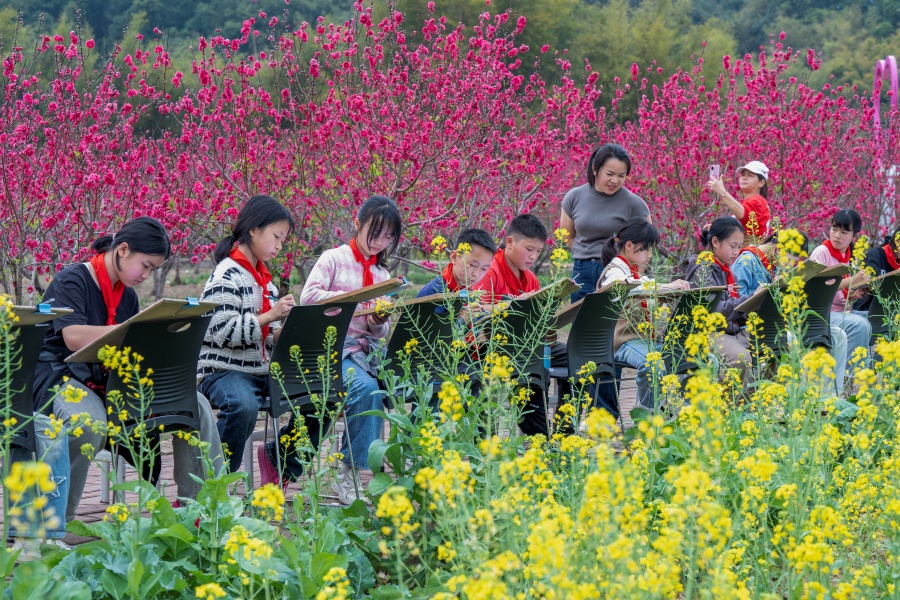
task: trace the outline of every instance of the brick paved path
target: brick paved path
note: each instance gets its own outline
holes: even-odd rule
[[[90,468],[82,500],[77,511],[78,519],[87,523],[95,522],[103,519],[108,504],[101,500],[101,480],[104,476],[96,462]],[[177,489],[172,478],[173,465],[170,442],[164,440],[162,446],[161,484],[164,485],[165,495],[170,501],[175,501]],[[635,395],[633,372],[625,369],[620,401],[626,420],[626,428],[632,425],[628,413],[634,405]],[[82,543],[91,540],[68,533],[64,541],[71,545]],[[287,495],[288,499],[301,491],[303,482],[294,482],[289,485]],[[137,473],[129,465],[126,470],[126,480],[135,480]],[[254,466],[254,486],[259,486],[259,471]],[[322,448],[322,453],[326,456],[331,453],[332,447]],[[338,426],[338,433],[342,433],[344,423],[340,422]],[[364,474],[362,478],[364,485],[368,483],[368,478]],[[255,449],[261,442],[256,442],[254,446],[254,463],[256,455]],[[129,493],[124,499],[127,503],[133,495]],[[239,485],[238,493],[243,493],[243,486]],[[4,516],[0,513],[0,525]],[[0,489],[0,498],[2,498],[2,489]],[[262,420],[258,425],[262,428]],[[332,499],[325,497],[326,501]]]

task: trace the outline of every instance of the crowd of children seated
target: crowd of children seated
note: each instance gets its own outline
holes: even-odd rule
[[[400,209],[392,199],[376,195],[363,202],[354,223],[355,234],[345,244],[321,253],[296,300],[289,294],[280,296],[267,267],[296,226],[292,216],[274,197],[256,196],[243,206],[228,235],[215,248],[216,266],[205,285],[201,299],[216,304],[199,358],[197,401],[200,409],[200,439],[208,442],[214,470],[241,468],[242,450],[268,397],[269,358],[281,331],[281,322],[295,306],[312,304],[390,279],[388,268],[404,229]],[[128,222],[114,235],[101,237],[94,245],[96,256],[86,263],[69,266],[55,275],[45,295],[53,306],[72,307],[75,311],[51,322],[36,369],[34,406],[39,432],[38,454],[51,465],[58,488],[46,507],[72,520],[83,492],[89,463],[81,449],[86,443],[96,452],[108,443],[102,435],[88,431],[53,444],[41,433],[51,412],[66,422],[80,412],[105,422],[104,373],[92,365],[66,363],[64,359],[139,312],[135,288],[170,256],[169,236],[159,222],[143,216]],[[729,213],[712,221],[700,234],[700,253],[689,260],[684,277],[657,286],[647,272],[661,233],[647,215],[626,216],[599,247],[598,266],[584,294],[620,282],[677,291],[699,286],[724,286],[726,291],[714,309],[725,317],[726,328],[715,337],[713,348],[719,365],[749,377],[752,361],[744,314],[737,308],[753,294],[779,277],[766,200],[769,172],[765,165],[754,160],[738,170],[742,202],[729,195],[721,179],[711,179],[707,188],[721,196]],[[506,226],[499,250],[493,236],[482,229],[464,229],[450,248],[446,267],[419,292],[420,297],[470,290],[480,292],[468,305],[468,311],[488,310],[497,301],[527,297],[541,288],[533,269],[549,238],[545,224],[535,214],[520,214]],[[381,435],[382,419],[365,413],[383,407],[383,393],[377,377],[377,351],[390,329],[389,317],[377,313],[353,317],[339,359],[347,393],[344,413],[348,427],[332,492],[345,505],[359,498],[359,473],[370,468],[367,449]],[[881,245],[867,251],[863,269],[842,280],[831,307],[831,350],[837,359],[837,391],[842,393],[850,356],[870,345],[871,327],[865,313],[871,300],[864,289],[869,277],[898,270],[900,228]],[[661,340],[639,335],[637,325],[650,318],[646,303],[635,299],[627,301],[614,333],[614,360],[637,369],[637,405],[654,410],[647,355],[661,348]],[[809,253],[809,260],[828,266],[847,264],[863,225],[856,211],[844,208],[833,215],[827,237]],[[302,475],[302,458],[278,437],[257,449],[262,481],[284,485]],[[631,160],[617,147],[594,156],[588,172],[609,185],[583,193],[579,215],[593,196],[619,194]],[[199,488],[193,476],[206,477],[196,448],[175,439],[175,476],[181,497],[195,497]],[[552,433],[544,401],[532,393],[519,426],[525,435]],[[23,558],[39,555],[35,531],[12,529]],[[551,366],[565,366],[566,345],[549,338]],[[59,527],[43,529],[41,536],[60,545],[66,521],[59,519]],[[78,391],[78,406],[53,390],[64,382]],[[276,454],[283,458],[284,472],[276,471]],[[565,380],[558,388],[561,396],[569,392]],[[589,217],[568,218],[575,226]],[[281,433],[294,429],[294,416]],[[307,418],[309,432],[319,431]],[[154,482],[159,473],[143,474]],[[568,202],[574,216],[575,201]]]

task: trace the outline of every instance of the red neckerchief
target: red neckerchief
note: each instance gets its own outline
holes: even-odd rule
[[[825,240],[823,244],[829,252],[832,257],[840,263],[845,264],[849,263],[851,256],[851,249],[849,246],[844,254],[842,254],[836,250],[830,240]],[[846,288],[840,291],[846,299],[849,294],[849,289]],[[846,278],[850,275],[844,275],[843,279]]]
[[[774,270],[769,259],[763,251],[759,248],[755,246],[749,246],[743,249],[742,248],[742,252],[748,252],[754,254],[760,261],[764,267],[770,274],[774,275]]]
[[[898,264],[897,258],[894,252],[893,248],[891,244],[887,244],[882,247],[885,254],[887,260],[893,271],[900,269],[900,264]]]
[[[452,263],[448,263],[448,264],[442,272],[442,277],[447,287],[450,292],[456,292],[460,291],[461,287],[456,280],[453,274],[453,267]]]
[[[370,268],[377,263],[377,255],[370,256],[369,259],[365,259],[358,248],[356,238],[354,238],[348,243],[351,249],[355,260],[363,266],[363,287],[374,285],[374,278]]]
[[[106,325],[115,325],[117,309],[122,297],[125,287],[120,280],[113,286],[105,265],[105,252],[92,257],[89,261],[95,272],[98,284],[100,288],[103,300],[107,310],[107,318]]]
[[[272,281],[272,277],[263,262],[258,260],[256,266],[251,265],[246,256],[236,247],[230,252],[229,257],[251,274],[258,285],[262,286],[262,304],[261,313],[268,312],[271,308],[270,293],[268,289],[268,284]],[[265,354],[265,341],[269,332],[269,325],[262,326],[263,353]]]
[[[528,279],[526,273],[522,271],[521,276],[517,277],[510,267],[505,258],[505,249],[499,249],[497,255],[497,260],[499,267],[500,274],[504,282],[504,287],[512,291],[516,295],[524,294],[527,290],[528,284]]]
[[[636,279],[640,279],[640,274],[637,265],[632,264],[625,258],[621,255],[617,255],[616,258],[620,259],[623,262],[629,267],[631,272],[631,276]]]
[[[737,291],[733,274],[729,266],[721,262],[713,256],[714,263],[726,274],[726,284],[728,287],[728,293],[733,298],[739,297],[738,291]]]
[[[832,257],[839,262],[843,264],[848,264],[850,260],[851,256],[851,249],[849,246],[844,254],[842,254],[836,250],[830,240],[825,240],[823,244],[828,250]]]

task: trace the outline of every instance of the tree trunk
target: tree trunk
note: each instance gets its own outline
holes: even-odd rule
[[[172,261],[168,261],[153,272],[153,283],[152,294],[156,300],[160,300],[164,294],[167,276],[172,266]]]

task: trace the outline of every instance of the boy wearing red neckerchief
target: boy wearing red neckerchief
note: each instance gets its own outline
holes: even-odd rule
[[[470,228],[463,231],[456,240],[456,248],[450,252],[450,261],[440,274],[422,288],[418,294],[417,298],[443,293],[444,291],[455,292],[470,288],[482,279],[490,267],[494,256],[497,250],[494,240],[486,231],[476,228]]]
[[[852,357],[856,348],[870,348],[871,327],[866,313],[859,311],[851,311],[847,305],[848,300],[852,302],[863,296],[858,290],[848,293],[850,289],[859,287],[868,280],[868,274],[863,270],[850,277],[846,277],[842,282],[832,304],[831,323],[843,329],[848,338],[848,355]],[[839,264],[849,264],[852,252],[852,247],[862,229],[861,217],[854,209],[842,209],[832,216],[828,239],[814,249],[810,255],[809,260],[828,266],[835,266]]]
[[[547,229],[537,216],[522,213],[514,218],[507,229],[505,247],[496,253],[486,275],[470,289],[483,292],[480,300],[489,304],[498,302],[505,298],[510,299],[527,297],[540,289],[540,284],[535,274],[530,271],[544,247],[547,239]],[[518,426],[525,435],[542,434],[549,437],[550,429],[541,388],[532,387],[532,393]],[[551,357],[551,367],[567,367],[566,344],[555,342],[550,345]],[[565,380],[557,380],[560,399],[571,392],[570,384]],[[551,332],[547,337],[555,339],[555,335]]]
[[[897,271],[900,267],[900,226],[897,226],[883,241],[881,246],[873,246],[868,249],[864,261],[864,266],[871,270],[872,276],[877,277]],[[867,294],[854,304],[854,310],[868,311],[873,298]]]

